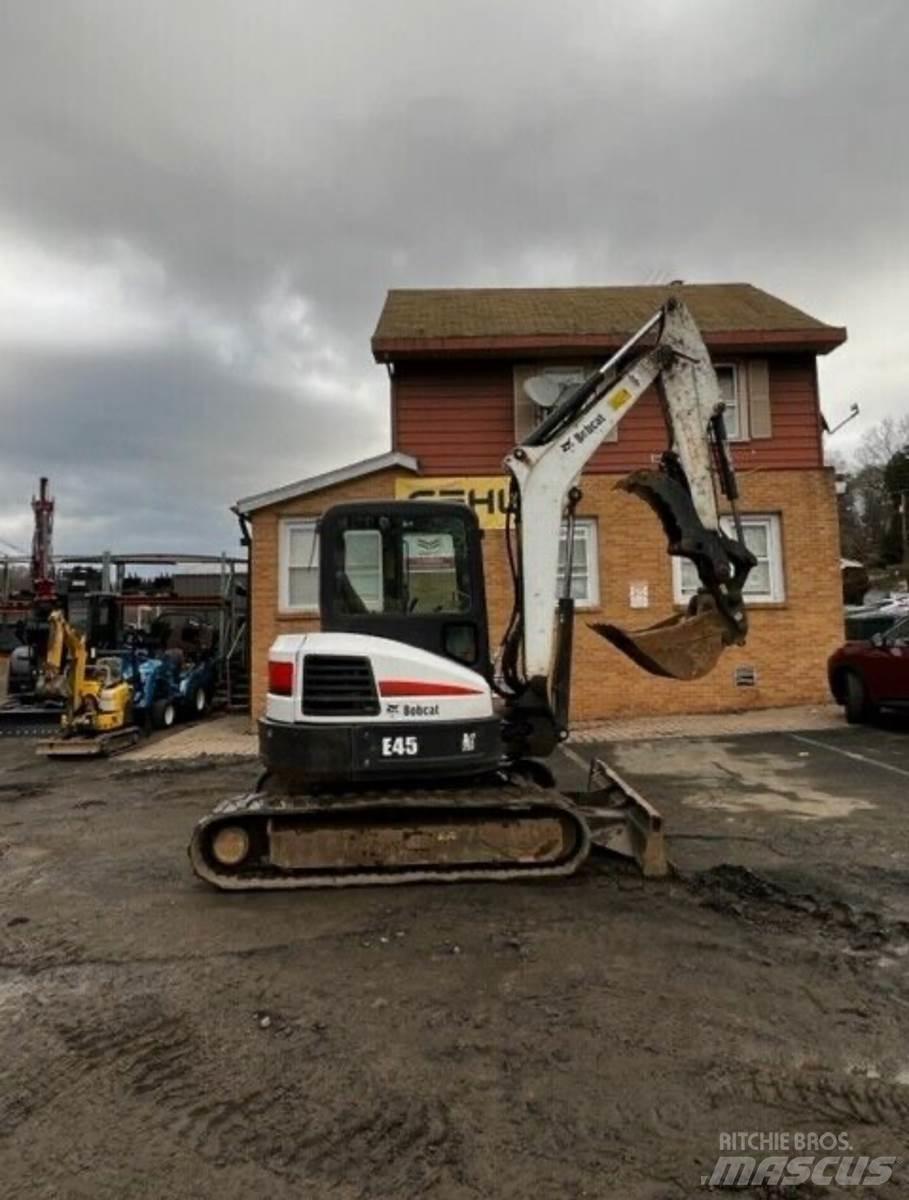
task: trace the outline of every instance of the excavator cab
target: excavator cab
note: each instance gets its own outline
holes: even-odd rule
[[[472,668],[488,680],[491,674],[481,538],[478,520],[471,510],[461,503],[407,501],[342,503],[326,511],[319,524],[320,608],[323,631],[379,636],[422,649]]]

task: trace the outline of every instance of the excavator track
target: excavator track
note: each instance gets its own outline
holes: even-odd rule
[[[583,815],[561,795],[529,781],[494,783],[464,789],[452,788],[275,796],[258,793],[226,800],[197,824],[188,849],[193,870],[201,879],[223,890],[323,888],[410,883],[557,877],[573,874],[591,850],[591,835]]]
[[[89,736],[58,737],[37,743],[37,753],[48,757],[64,759],[79,759],[89,757],[113,757],[130,749],[140,741],[142,736],[141,730],[135,726],[129,726],[121,729],[108,731]]]

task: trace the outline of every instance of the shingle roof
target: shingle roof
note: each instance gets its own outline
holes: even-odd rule
[[[417,352],[421,346],[438,350],[474,343],[474,348],[503,348],[507,344],[567,345],[617,342],[639,328],[670,294],[683,297],[708,341],[814,342],[829,349],[845,340],[845,330],[822,322],[782,300],[747,283],[555,288],[419,289],[390,290],[371,342],[376,359],[391,358],[395,350]]]

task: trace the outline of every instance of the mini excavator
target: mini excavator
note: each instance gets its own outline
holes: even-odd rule
[[[122,678],[122,662],[118,656],[100,657],[90,663],[85,635],[71,626],[59,609],[49,614],[49,635],[44,667],[48,686],[64,695],[65,705],[60,722],[61,736],[38,743],[38,752],[57,758],[108,756],[129,748],[141,738],[141,732],[132,722],[133,687]]]
[[[583,469],[599,446],[651,385],[657,385],[668,433],[668,447],[657,464],[634,472],[618,484],[650,505],[667,535],[669,553],[692,562],[700,583],[685,612],[634,633],[606,623],[591,627],[649,673],[682,681],[707,674],[725,647],[745,642],[747,622],[742,593],[755,560],[744,543],[717,379],[698,328],[683,301],[673,296],[608,361],[571,389],[554,395],[552,377],[542,374],[525,382],[526,395],[547,414],[504,461],[511,483],[506,541],[514,586],[514,609],[497,657],[490,657],[480,533],[476,518],[464,504],[417,501],[344,502],[325,511],[319,522],[320,632],[279,635],[269,651],[267,713],[259,722],[260,755],[265,767],[253,794],[224,801],[197,825],[188,850],[195,873],[221,889],[304,888],[421,881],[536,878],[571,874],[595,846],[632,856],[648,876],[667,872],[660,815],[603,762],[594,763],[586,793],[560,793],[545,761],[568,736],[574,602],[570,594],[572,535]],[[720,494],[733,517],[730,533],[720,525]]]

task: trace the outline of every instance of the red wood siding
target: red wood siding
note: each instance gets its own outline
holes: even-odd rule
[[[513,422],[512,367],[503,363],[453,364],[439,363],[402,364],[396,368],[392,383],[392,397],[396,446],[417,457],[422,471],[427,474],[500,474],[503,458],[514,445]]]
[[[433,361],[397,363],[392,381],[394,449],[416,456],[424,474],[499,474],[503,458],[513,448],[513,364],[506,361],[449,362]],[[769,357],[772,438],[733,443],[734,461],[744,469],[773,468],[815,468],[823,465],[814,355],[781,355]],[[594,472],[621,473],[646,465],[666,447],[665,429],[656,393],[648,391],[620,425],[618,441],[601,447],[587,469]]]

